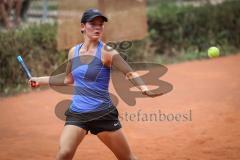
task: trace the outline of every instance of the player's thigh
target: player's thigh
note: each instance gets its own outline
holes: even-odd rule
[[[61,150],[68,150],[75,151],[80,142],[82,141],[86,134],[86,130],[83,129],[77,126],[73,125],[65,125],[63,130],[61,134],[59,146],[60,151]]]
[[[118,159],[124,160],[131,159],[130,157],[134,157],[133,156],[130,149],[129,145],[125,136],[122,131],[122,129],[119,129],[119,130],[111,132],[106,131],[98,133],[97,135],[100,140],[115,154]]]

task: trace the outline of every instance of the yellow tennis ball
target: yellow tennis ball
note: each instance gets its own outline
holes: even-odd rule
[[[214,58],[219,56],[220,54],[220,52],[218,48],[216,47],[210,47],[208,50],[208,55],[210,58]]]

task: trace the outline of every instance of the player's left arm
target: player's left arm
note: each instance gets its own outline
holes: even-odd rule
[[[142,94],[152,97],[156,97],[157,96],[162,95],[162,93],[154,93],[151,91],[149,89],[145,84],[143,80],[137,72],[133,70],[130,66],[120,55],[116,50],[112,50],[110,51],[104,50],[103,53],[104,64],[109,67],[115,66],[113,67],[115,67],[124,74],[129,81],[135,86],[141,90]]]

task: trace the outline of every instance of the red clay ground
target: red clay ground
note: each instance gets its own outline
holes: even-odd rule
[[[175,121],[161,121],[143,122],[122,120],[123,125],[123,129],[135,154],[142,160],[240,160],[240,55],[226,57],[209,60],[190,62],[168,66],[169,70],[162,78],[162,79],[171,83],[174,87],[173,91],[163,96],[152,99],[152,98],[137,99],[137,103],[135,107],[129,107],[121,101],[119,111],[122,116],[127,112],[136,114],[141,108],[141,113],[151,113],[161,111],[162,113],[173,114],[181,113],[187,114],[191,108],[192,114],[192,121],[179,122]],[[56,104],[68,96],[61,94],[49,89],[50,90],[38,91],[1,99],[0,126],[0,160],[53,160],[57,151],[59,138],[64,122],[58,119],[53,112]],[[79,146],[74,159],[93,160],[111,160],[115,159],[111,151],[100,142],[96,136],[88,135]]]

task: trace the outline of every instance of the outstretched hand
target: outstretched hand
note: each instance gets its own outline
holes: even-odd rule
[[[149,90],[145,91],[143,91],[142,94],[153,98],[159,96],[163,95],[165,93],[156,93]]]

